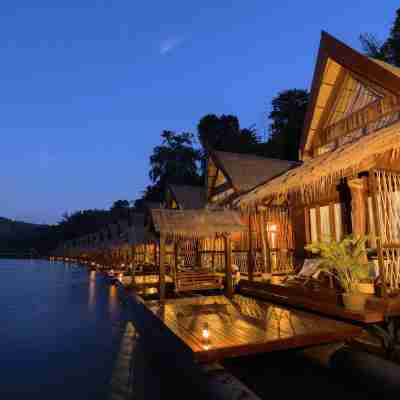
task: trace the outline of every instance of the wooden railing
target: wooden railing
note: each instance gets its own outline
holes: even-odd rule
[[[399,119],[399,115],[395,116],[400,112],[400,98],[393,96],[387,96],[369,104],[355,112],[322,130],[321,135],[321,142],[327,144],[336,141],[340,138],[346,136],[355,131],[363,129],[363,134],[367,134],[378,129],[380,129]],[[378,123],[382,121],[382,125]]]

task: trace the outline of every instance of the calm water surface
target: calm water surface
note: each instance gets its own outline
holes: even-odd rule
[[[82,267],[55,262],[22,260],[0,260],[0,399],[7,393],[9,399],[26,399],[27,394],[37,394],[42,399],[108,399],[110,383],[126,321],[126,317],[118,299],[116,288],[108,284],[103,277]]]

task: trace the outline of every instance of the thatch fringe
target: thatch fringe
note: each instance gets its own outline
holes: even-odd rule
[[[379,130],[341,147],[329,153],[324,154],[308,161],[301,165],[239,197],[235,203],[243,208],[252,208],[271,198],[285,197],[287,199],[291,197],[299,198],[303,203],[308,204],[314,202],[324,195],[342,178],[356,175],[360,170],[364,170],[373,164],[378,156],[390,155],[391,159],[395,160],[400,158],[400,122]]]

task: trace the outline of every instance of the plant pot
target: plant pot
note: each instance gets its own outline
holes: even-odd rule
[[[365,294],[359,293],[343,293],[342,296],[344,307],[351,311],[363,311],[364,309],[367,298]]]
[[[358,291],[363,294],[372,295],[376,294],[375,293],[375,287],[374,283],[359,283],[358,286]]]

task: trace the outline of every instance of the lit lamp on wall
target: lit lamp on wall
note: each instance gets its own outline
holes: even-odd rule
[[[275,224],[268,224],[267,230],[269,235],[269,238],[271,246],[270,246],[272,249],[276,249],[276,244],[277,230],[277,225]]]

